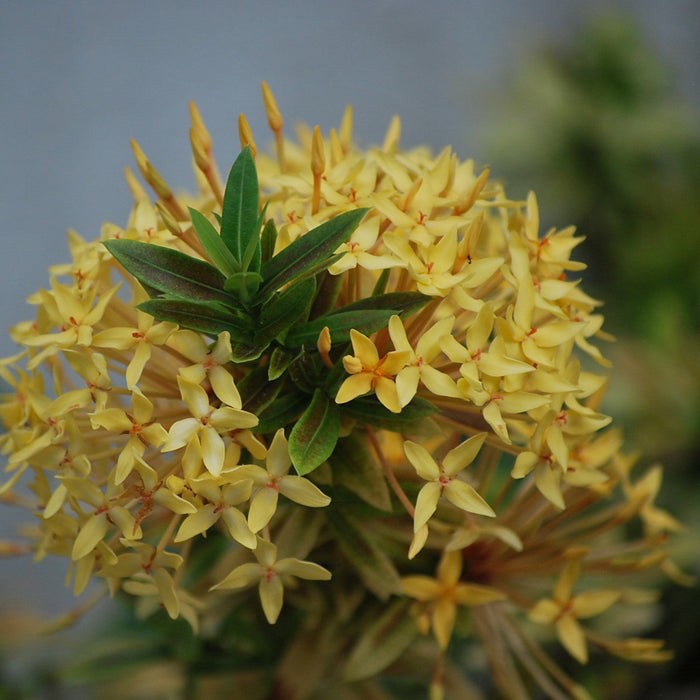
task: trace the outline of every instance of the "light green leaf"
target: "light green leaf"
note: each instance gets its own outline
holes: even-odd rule
[[[196,234],[207,254],[217,268],[227,277],[231,276],[235,273],[240,272],[240,265],[223,241],[219,233],[207,218],[200,212],[192,208],[189,208],[192,223]]]

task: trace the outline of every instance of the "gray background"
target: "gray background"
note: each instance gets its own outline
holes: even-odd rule
[[[260,146],[270,141],[260,94],[260,80],[268,81],[289,126],[301,121],[320,125],[325,132],[338,123],[347,103],[355,105],[355,138],[363,145],[380,142],[393,114],[402,116],[404,147],[426,143],[436,149],[452,143],[460,156],[490,162],[483,135],[500,94],[530,50],[544,43],[565,45],[590,18],[616,7],[634,15],[645,35],[672,69],[683,95],[698,109],[700,4],[697,0],[581,1],[564,0],[432,2],[389,0],[277,2],[142,0],[138,2],[0,0],[0,273],[2,280],[0,354],[10,355],[15,349],[3,329],[32,315],[23,299],[48,281],[47,266],[68,260],[65,230],[72,227],[87,239],[97,236],[103,220],[125,224],[131,202],[122,169],[133,162],[128,140],[136,138],[156,167],[175,188],[191,187],[187,101],[196,100],[213,137],[219,164],[225,171],[239,148],[236,119],[244,111]],[[53,614],[76,604],[62,582],[66,561],[32,564],[27,560],[0,560],[0,607],[18,603]],[[11,535],[18,517],[10,509],[0,507],[0,539]]]

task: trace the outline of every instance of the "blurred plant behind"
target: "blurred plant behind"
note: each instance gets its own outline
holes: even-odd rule
[[[579,251],[590,267],[583,273],[588,290],[605,302],[606,328],[618,337],[608,353],[616,364],[606,406],[624,432],[630,445],[665,464],[669,476],[662,498],[688,526],[683,555],[686,570],[698,573],[697,538],[700,528],[695,501],[698,483],[700,403],[700,273],[698,269],[700,218],[700,131],[690,108],[676,94],[670,72],[630,18],[618,14],[598,18],[580,34],[577,43],[564,47],[545,47],[526,62],[496,111],[504,117],[490,128],[488,155],[514,195],[524,197],[529,189],[536,190],[542,209],[550,218],[544,226],[574,223],[586,240]],[[697,627],[688,621],[687,611],[699,608],[697,588],[681,589],[668,590],[658,631],[676,651],[675,661],[654,671],[658,683],[692,684],[699,680],[695,654],[700,645]],[[649,674],[636,674],[631,667],[617,697],[650,697]]]

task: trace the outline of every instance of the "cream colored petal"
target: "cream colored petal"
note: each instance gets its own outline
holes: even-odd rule
[[[221,516],[232,538],[249,549],[255,549],[258,540],[248,527],[247,521],[243,513],[236,508],[232,507],[223,509]]]
[[[160,488],[153,496],[154,502],[159,505],[169,510],[174,513],[181,514],[191,514],[197,511],[196,507],[188,501],[170,491],[166,488]]]
[[[309,507],[326,507],[332,500],[326,495],[308,479],[293,475],[286,475],[279,479],[278,484],[279,492],[289,499],[301,505]]]
[[[476,490],[464,482],[457,479],[452,479],[444,488],[445,497],[452,503],[463,511],[469,512],[490,517],[495,517],[495,513],[485,500],[480,496]]]
[[[448,475],[453,476],[473,462],[484,443],[487,433],[486,432],[476,434],[448,452],[443,460],[442,464],[444,472]]]
[[[90,423],[93,430],[100,428],[107,430],[121,433],[130,431],[133,427],[133,423],[122,409],[114,408],[109,408],[90,415]]]
[[[420,370],[420,379],[422,384],[432,393],[439,396],[447,396],[457,398],[461,398],[462,394],[454,380],[446,374],[429,365],[423,365]],[[397,379],[397,388],[398,386],[398,377]]]
[[[477,363],[480,371],[487,375],[495,377],[502,377],[514,374],[520,374],[534,371],[534,366],[502,355],[487,353],[481,355]]]
[[[586,618],[596,616],[604,611],[620,599],[621,595],[621,591],[609,590],[600,590],[602,591],[584,592],[574,597],[571,610],[573,615],[577,618]]]
[[[539,456],[533,452],[527,451],[519,453],[516,460],[511,472],[511,477],[515,479],[519,479],[524,477],[532,471],[540,460]]]
[[[283,596],[284,592],[282,583],[279,576],[274,575],[270,577],[261,577],[259,585],[259,594],[263,610],[267,620],[271,624],[275,623],[281,611],[283,604]]]
[[[285,558],[278,561],[274,567],[277,574],[293,576],[307,580],[330,580],[332,576],[330,571],[316,563],[307,561],[303,561],[295,558]]]
[[[258,563],[246,563],[237,567],[232,571],[221,581],[217,585],[212,586],[210,590],[237,589],[248,587],[258,581],[265,574],[265,568]]]
[[[445,649],[448,645],[452,634],[456,617],[456,605],[450,600],[446,598],[439,598],[432,615],[432,625],[434,634],[441,649]]]
[[[459,604],[467,606],[473,606],[486,604],[505,599],[506,595],[500,591],[490,587],[477,584],[464,583],[457,586],[455,590],[455,599]]]
[[[216,512],[216,506],[210,503],[200,507],[193,513],[187,516],[183,521],[174,539],[175,542],[182,542],[187,540],[206,531],[216,523],[220,516],[220,512]]]
[[[409,366],[401,370],[397,376],[395,382],[397,395],[399,403],[402,408],[410,402],[416,393],[421,375],[421,372],[417,366]]]
[[[127,387],[131,388],[136,386],[141,377],[144,369],[151,356],[152,348],[150,343],[141,341],[137,344],[134,354],[126,370],[125,376]]]
[[[546,464],[541,464],[535,468],[535,482],[539,491],[554,505],[561,510],[565,510],[565,504],[560,486],[560,481],[561,473],[551,468]]]
[[[336,403],[340,404],[348,402],[371,391],[372,385],[372,374],[363,372],[359,374],[353,374],[345,379],[339,389],[335,399]]]
[[[441,594],[441,585],[434,579],[426,576],[418,575],[401,577],[401,584],[403,593],[408,596],[423,602],[427,602],[435,599]]]
[[[429,482],[424,485],[419,492],[417,497],[414,518],[414,533],[421,529],[429,520],[435,512],[442,490],[441,486],[435,482]]]
[[[259,490],[257,494],[252,499],[248,515],[248,525],[252,532],[257,533],[269,523],[276,510],[278,498],[278,489],[265,486]]]
[[[548,599],[542,599],[535,604],[530,610],[528,614],[529,618],[534,622],[541,624],[550,624],[554,622],[561,613],[561,607],[552,600]]]
[[[78,560],[92,552],[100,541],[104,538],[109,528],[106,511],[101,513],[91,515],[82,526],[74,542],[71,554],[72,561]]]
[[[193,436],[197,434],[202,427],[201,422],[195,418],[187,418],[175,422],[171,427],[168,434],[168,439],[161,449],[162,452],[169,452],[180,448],[187,444]]]
[[[587,663],[588,657],[587,647],[585,637],[583,630],[574,617],[570,614],[565,614],[556,621],[557,634],[560,641],[567,651],[582,664]]]
[[[281,477],[287,473],[291,465],[291,458],[289,452],[288,442],[284,434],[284,430],[280,427],[275,434],[268,450],[266,458],[266,464],[268,472],[275,477]]]
[[[494,431],[502,440],[508,444],[511,444],[506,425],[496,401],[490,401],[484,406],[482,414],[487,423],[492,427]]]
[[[110,328],[96,333],[93,338],[93,345],[99,347],[106,347],[121,350],[125,350],[138,342],[138,339],[134,337],[134,328]]]
[[[171,619],[175,619],[179,616],[180,612],[179,600],[177,595],[172,577],[168,572],[161,568],[157,568],[152,571],[152,577],[159,594],[161,600],[167,612]]]
[[[375,383],[375,393],[379,401],[389,410],[394,413],[400,413],[402,408],[398,397],[396,385],[394,381],[386,377],[378,377]]]
[[[398,315],[393,315],[389,321],[388,328],[390,337],[395,348],[397,350],[412,352],[412,348],[408,340],[402,321]]]
[[[258,423],[258,418],[252,413],[227,406],[223,406],[212,411],[209,417],[209,424],[215,428],[220,432],[250,428],[255,427]]]
[[[223,440],[216,430],[210,425],[205,425],[200,433],[202,459],[207,470],[214,476],[219,476],[223,468],[225,453],[225,445]]]
[[[400,351],[396,350],[388,353],[380,366],[382,374],[387,375],[394,376],[402,370],[410,360],[412,353],[407,351]]]
[[[540,395],[521,391],[508,394],[499,402],[500,410],[506,413],[522,413],[547,404],[551,401],[550,397]]]
[[[440,470],[436,462],[427,450],[420,444],[410,441],[404,441],[403,448],[407,458],[415,469],[419,476],[427,481],[432,481],[440,478]]]
[[[209,370],[209,378],[213,389],[216,396],[229,406],[238,409],[242,409],[242,401],[238,390],[231,374],[223,367],[216,365]]]
[[[200,385],[189,382],[178,376],[177,380],[182,398],[190,411],[195,418],[201,418],[208,415],[211,408],[207,393]]]
[[[417,531],[415,533],[409,548],[408,555],[409,560],[413,559],[423,548],[427,540],[429,533],[428,525],[426,524]]]
[[[379,361],[379,357],[376,347],[369,338],[358,331],[352,328],[350,334],[353,347],[354,356],[361,360],[363,367],[368,368],[374,368]]]

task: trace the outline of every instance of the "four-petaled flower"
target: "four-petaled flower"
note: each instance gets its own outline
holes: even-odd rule
[[[246,588],[258,582],[261,604],[266,618],[271,625],[275,623],[282,609],[284,590],[284,577],[296,577],[308,580],[331,580],[331,572],[318,564],[294,558],[277,559],[277,547],[269,541],[259,538],[254,553],[258,563],[244,563],[236,568],[210,590],[235,589]]]
[[[352,328],[351,333],[351,339],[354,355],[346,355],[343,359],[343,364],[346,370],[350,374],[341,385],[336,396],[336,403],[340,404],[345,403],[370,392],[374,391],[378,399],[386,408],[395,413],[400,413],[402,407],[398,395],[395,380],[396,375],[404,368],[411,354],[407,351],[393,351],[380,358],[377,349],[372,341],[366,336]]]
[[[505,595],[496,589],[478,584],[461,582],[462,562],[462,551],[451,551],[444,553],[438,565],[435,578],[421,575],[407,576],[401,579],[403,593],[427,605],[422,615],[429,615],[429,623],[432,627],[433,633],[441,649],[447,649],[454,627],[458,606],[472,606],[481,605],[504,599]]]

